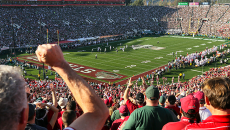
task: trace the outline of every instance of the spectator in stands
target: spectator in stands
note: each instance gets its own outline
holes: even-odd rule
[[[58,119],[57,117],[58,123],[58,127],[59,125],[60,130],[62,130],[62,124],[63,126],[62,118],[62,114],[66,111],[66,107],[68,100],[67,98],[60,98],[59,102],[58,103],[61,108],[61,110],[58,114]]]
[[[140,108],[144,106],[144,96],[143,94],[139,92],[138,94],[137,92],[136,99],[137,100],[132,99],[132,101],[129,99],[131,99],[128,95],[133,84],[131,82],[131,77],[129,80],[129,83],[124,93],[124,101],[126,104],[130,113],[131,114],[135,109]],[[136,101],[136,104],[135,104],[132,102]]]
[[[121,118],[119,111],[119,109],[120,105],[118,104],[117,103],[114,107],[115,110],[113,112],[111,116],[111,122],[115,121],[116,120]]]
[[[202,89],[205,95],[205,100],[208,108],[212,114],[212,116],[209,116],[207,119],[200,123],[194,123],[189,125],[185,127],[185,130],[198,129],[214,129],[218,130],[229,129],[230,125],[230,99],[230,79],[225,77],[215,77],[217,78],[210,79],[203,83],[202,85]]]
[[[176,99],[176,97],[174,95],[170,95],[168,98],[168,103],[170,104],[167,104],[167,106],[165,108],[169,109],[174,112],[174,113],[177,117],[179,114],[179,118],[181,116],[179,107],[178,107],[176,103],[175,105]]]
[[[127,106],[126,105],[122,105],[121,107],[120,105],[119,111],[121,118],[114,121],[111,126],[110,130],[117,130],[120,124],[124,122],[124,120],[126,117],[127,115],[128,117],[129,112]]]
[[[48,130],[44,127],[42,127],[40,126],[35,124],[36,111],[35,113],[35,111],[36,105],[32,104],[29,104],[29,111],[28,120],[25,130]]]
[[[150,129],[161,130],[164,125],[169,122],[174,122],[173,117],[169,110],[165,108],[158,106],[158,101],[160,97],[159,92],[159,91],[156,87],[152,86],[151,86],[147,88],[145,92],[146,94],[146,106],[136,109],[130,116],[128,120],[123,128],[123,130],[132,129]]]
[[[73,94],[73,95],[77,102],[84,112],[85,113],[81,116],[82,117],[77,119],[70,125],[66,128],[72,127],[71,128],[76,130],[85,129],[101,129],[109,114],[108,109],[101,99],[96,95],[92,88],[88,85],[86,81],[74,72],[64,58],[61,50],[59,46],[55,44],[45,44],[43,45],[38,46],[36,53],[37,56],[39,61],[44,63],[52,67],[64,80]]]
[[[47,128],[47,130],[51,130],[53,129],[58,116],[58,109],[55,107],[46,103],[43,103],[40,102],[36,103],[36,107],[37,105],[38,107],[36,110],[36,119],[35,121],[37,125]],[[50,120],[49,122],[48,120],[48,114],[52,113],[53,111],[53,114]],[[47,106],[50,109],[46,109]]]
[[[62,115],[62,119],[64,126],[64,128],[69,127],[67,126],[71,126],[70,125],[76,118],[76,112],[72,110],[69,110],[65,111]]]
[[[78,112],[76,110],[76,105],[77,105],[75,101],[69,101],[66,106],[66,111],[64,111],[61,115],[62,115],[59,119],[58,117],[58,121],[57,119],[58,123],[59,126],[58,126],[60,130],[62,130],[66,125],[67,124],[63,124],[63,114],[64,113],[67,111],[74,111],[76,116],[75,119],[79,117],[80,116]],[[67,116],[65,117],[68,117],[70,115],[68,114],[73,112],[67,112],[69,113],[65,115]],[[68,124],[67,126],[69,126]]]
[[[159,106],[164,107],[165,107],[165,103],[166,99],[164,96],[160,96],[159,102]]]
[[[194,93],[194,97],[196,97],[199,101],[200,106],[199,111],[200,116],[201,120],[201,122],[206,119],[210,116],[212,115],[210,111],[209,112],[209,108],[208,110],[204,105],[205,104],[204,93],[201,91],[197,91],[199,92]]]
[[[168,123],[165,125],[164,126],[162,130],[171,130],[173,127],[173,130],[181,130],[187,125],[195,122],[199,122],[199,102],[197,98],[196,98],[192,95],[188,95],[188,96],[181,99],[181,108],[182,116],[181,121],[177,122],[172,122]]]
[[[64,112],[65,110],[66,112],[66,106],[68,102],[68,99],[66,98],[62,98],[62,96],[59,100],[58,104],[61,108],[62,110],[60,112],[61,116]]]
[[[0,89],[1,87],[0,96],[0,111],[1,115],[0,122],[1,129],[6,130],[24,130],[28,120],[29,107],[27,103],[25,88],[25,82],[22,77],[21,74],[20,70],[18,67],[14,67],[2,65],[0,65]]]

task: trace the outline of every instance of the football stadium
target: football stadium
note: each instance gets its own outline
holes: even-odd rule
[[[29,109],[26,113],[30,113],[25,117],[27,125],[23,128],[23,123],[16,126],[17,123],[10,125],[4,125],[3,129],[14,129],[19,128],[31,130],[40,129],[57,130],[96,129],[111,130],[124,129],[159,129],[201,129],[205,128],[218,129],[230,128],[230,122],[221,123],[216,120],[229,119],[230,110],[229,103],[230,79],[229,61],[230,55],[230,2],[225,0],[104,0],[0,0],[1,11],[0,56],[0,90],[1,101],[19,90],[15,88],[13,84],[26,87],[27,101]],[[4,113],[6,108],[0,108],[0,112]],[[13,112],[11,103],[8,112]],[[20,84],[19,80],[25,82],[24,86]],[[18,99],[15,95],[10,100]],[[214,123],[208,127],[207,122]],[[222,115],[221,119],[215,115]],[[86,115],[92,113],[97,115]]]

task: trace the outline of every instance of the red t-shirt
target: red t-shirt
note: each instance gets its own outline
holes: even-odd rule
[[[137,105],[131,102],[129,98],[126,102],[126,104],[130,113],[131,114],[135,109],[143,107],[144,106],[138,105]]]
[[[60,111],[58,114],[57,122],[58,124],[58,128],[61,130],[62,130],[63,123],[62,120],[62,114],[66,111]]]
[[[120,119],[122,118],[118,119],[113,122],[111,127],[110,130],[117,130],[120,124],[124,122],[124,119]]]
[[[186,126],[185,129],[186,130],[202,130],[200,129],[205,130],[230,130],[230,114],[228,115],[213,115],[209,117],[205,120],[202,121],[204,122],[198,123],[194,123]]]
[[[189,118],[185,117],[183,117],[182,116],[181,121],[177,122],[170,122],[164,125],[162,129],[163,130],[172,130],[173,127],[173,130],[181,130],[187,126],[188,125],[192,123],[189,122]]]
[[[122,121],[117,129],[118,130],[120,130],[122,124],[129,119],[130,116],[126,116],[123,121],[123,123]]]
[[[164,108],[171,109],[175,110],[177,114],[181,116],[180,109],[179,107],[175,106],[168,106]]]

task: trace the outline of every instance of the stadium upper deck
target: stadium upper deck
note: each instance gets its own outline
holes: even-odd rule
[[[1,4],[1,6],[121,6],[125,5],[125,0],[3,0],[0,2]]]

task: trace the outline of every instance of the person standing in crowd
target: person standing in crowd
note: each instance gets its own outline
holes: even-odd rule
[[[159,106],[164,107],[165,107],[165,103],[166,99],[164,96],[160,96],[159,102]]]
[[[199,101],[200,106],[199,111],[200,116],[201,120],[201,122],[206,119],[210,116],[212,115],[210,111],[209,112],[209,108],[208,110],[204,105],[205,104],[204,93],[201,91],[197,91],[199,92],[194,93],[194,97],[196,97]]]
[[[167,100],[168,100],[169,105],[168,103],[167,106],[165,108],[169,109],[174,112],[174,113],[177,117],[179,114],[179,118],[181,116],[180,109],[175,103],[176,101],[176,97],[174,95],[170,95]]]
[[[25,82],[22,76],[21,77],[21,72],[20,68],[16,67],[8,66],[4,65],[0,65],[0,89],[1,87],[0,96],[0,114],[1,112],[0,125],[2,130],[24,130],[27,124],[29,111],[29,107],[27,101],[25,89]]]
[[[123,130],[139,129],[143,129],[150,130],[152,129],[157,130],[161,130],[163,126],[169,122],[174,122],[173,117],[169,110],[165,108],[158,106],[158,101],[160,97],[158,88],[154,87],[155,86],[151,86],[147,88],[145,92],[146,94],[146,106],[136,109],[130,116],[128,120],[125,125],[124,124]]]
[[[128,117],[129,112],[127,106],[126,105],[122,105],[121,107],[120,105],[119,111],[121,118],[114,121],[111,126],[110,130],[117,130],[120,124],[124,122],[124,120],[126,117],[127,115]]]
[[[186,126],[185,129],[186,130],[208,129],[223,130],[229,130],[230,128],[230,83],[230,79],[226,77],[215,77],[204,82],[201,87],[204,93],[205,97],[206,105],[212,114],[212,116],[209,116],[207,119],[200,123],[194,123]]]
[[[47,130],[52,130],[54,127],[55,123],[57,119],[58,113],[58,109],[54,106],[48,104],[44,102],[39,102],[37,103],[36,104],[37,107],[36,112],[35,123],[40,126],[47,128]],[[49,122],[48,120],[48,116],[51,112],[52,110],[53,114],[50,120]],[[47,108],[48,106],[49,110]]]
[[[143,94],[139,92],[138,94],[137,92],[136,99],[137,100],[135,100],[137,104],[135,104],[130,100],[128,95],[132,86],[131,79],[130,77],[129,82],[126,89],[124,93],[124,101],[127,106],[130,113],[131,114],[135,109],[140,108],[144,106],[144,96]]]
[[[36,53],[37,56],[39,61],[44,63],[52,67],[64,80],[68,86],[73,95],[76,101],[82,109],[84,112],[84,114],[80,116],[82,117],[77,119],[72,123],[66,129],[76,130],[85,129],[101,129],[109,115],[109,111],[105,104],[103,102],[96,94],[86,81],[75,72],[72,69],[69,65],[65,60],[63,56],[63,54],[59,46],[55,44],[44,44],[39,46],[38,47]]]
[[[36,111],[35,113],[35,111],[36,105],[32,104],[28,104],[29,106],[29,111],[28,120],[25,130],[48,130],[44,127],[42,127],[40,126],[35,124]]]
[[[65,128],[70,126],[72,122],[76,119],[77,115],[76,117],[76,112],[72,110],[69,110],[65,111],[62,115],[62,119],[64,127]]]
[[[168,123],[165,125],[164,126],[162,130],[171,130],[173,127],[173,130],[182,130],[186,125],[197,122],[197,123],[200,122],[199,113],[199,102],[197,98],[196,98],[192,95],[188,95],[188,96],[181,99],[180,98],[181,104],[181,109],[182,117],[180,121],[178,122],[172,122]]]

